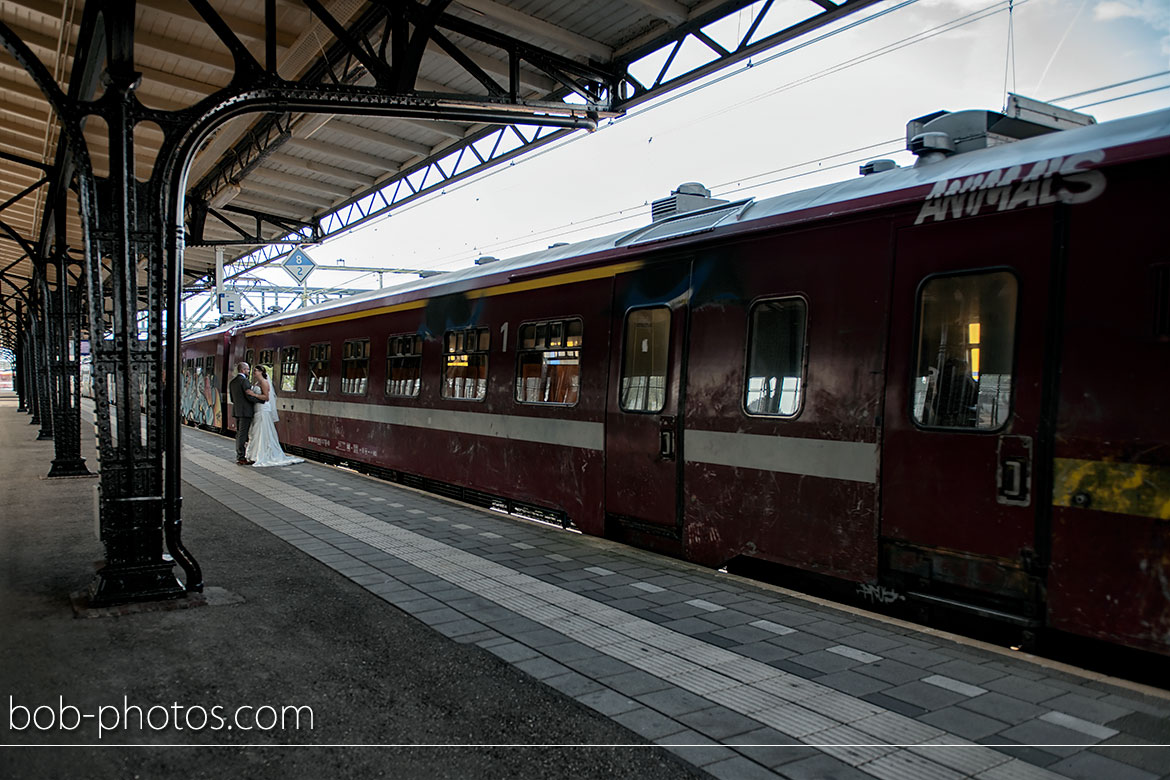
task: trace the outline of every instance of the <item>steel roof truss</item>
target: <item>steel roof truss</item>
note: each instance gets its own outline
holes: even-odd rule
[[[275,228],[283,234],[295,234],[303,237],[297,243],[318,243],[321,239],[320,222],[305,222],[260,211],[233,205],[222,209],[208,208],[207,215],[216,218],[216,224],[224,225],[240,236],[239,240],[205,240],[202,236],[202,231],[206,230],[207,225],[203,225],[199,237],[192,236],[188,242],[193,246],[231,246],[264,244],[271,240],[272,234],[271,228]],[[230,215],[246,216],[255,228],[250,231],[241,226],[241,220],[233,219]],[[269,227],[266,237],[265,225]]]
[[[19,193],[11,197],[3,203],[0,203],[0,212],[2,212],[14,204],[20,201],[41,187],[49,182],[49,178],[42,178],[26,188]]]

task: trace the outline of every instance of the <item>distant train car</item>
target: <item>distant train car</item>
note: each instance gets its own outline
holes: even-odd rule
[[[221,327],[188,336],[184,341],[182,352],[182,386],[180,400],[180,417],[189,424],[221,431],[224,427],[226,384],[229,374],[224,362],[229,349],[230,327]]]
[[[1170,167],[1170,110],[1110,123],[1063,130],[986,111],[931,115],[907,130],[921,163],[776,198],[725,203],[684,192],[655,211],[700,205],[630,232],[398,286],[193,337],[184,360],[222,354],[214,371],[242,359],[269,365],[280,400],[280,438],[289,448],[488,505],[504,507],[713,566],[753,559],[850,583],[874,600],[937,605],[1030,628],[1045,627],[1170,654],[1170,262],[1162,232]]]

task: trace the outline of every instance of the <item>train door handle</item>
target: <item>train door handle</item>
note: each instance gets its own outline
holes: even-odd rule
[[[1027,498],[1027,460],[1023,457],[1014,456],[1003,458],[1001,465],[1000,496],[1008,499],[1021,500]]]
[[[660,445],[660,457],[665,460],[673,460],[675,457],[675,417],[660,417],[659,441]]]

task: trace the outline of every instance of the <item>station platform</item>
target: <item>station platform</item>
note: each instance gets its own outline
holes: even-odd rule
[[[604,776],[902,780],[1090,778],[1170,779],[1170,693],[1045,661],[601,540],[483,510],[311,461],[273,470],[237,466],[229,438],[184,429],[184,542],[203,566],[210,606],[76,620],[68,595],[86,584],[101,549],[93,530],[94,478],[44,479],[53,453],[10,398],[0,398],[1,562],[1,693],[5,700],[0,776],[48,776],[84,760],[94,776],[222,775],[228,769],[244,776],[600,777]],[[94,717],[74,730],[13,728],[13,707],[59,706],[59,699]],[[311,707],[313,728],[230,728],[240,706]],[[175,727],[180,714],[222,705],[230,715],[226,728]],[[140,727],[131,706],[171,708],[169,728]],[[132,724],[97,732],[103,706],[113,706]],[[107,749],[111,745],[219,745],[213,750]],[[84,745],[69,751],[11,745]]]

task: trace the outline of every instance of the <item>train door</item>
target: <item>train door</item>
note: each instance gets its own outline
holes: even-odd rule
[[[904,228],[897,234],[882,450],[881,540],[883,573],[913,598],[1017,616],[1022,624],[1030,623],[1038,596],[1031,565],[1037,550],[1037,470],[1047,466],[1037,458],[1041,421],[1052,226],[1052,210],[1045,209]]]
[[[682,424],[679,417],[682,395],[683,360],[688,312],[686,293],[689,288],[689,269],[681,279],[667,267],[616,276],[612,331],[616,338],[612,348],[606,422],[606,511],[611,534],[649,534],[645,543],[655,547],[654,538],[678,540]],[[677,545],[668,542],[664,547],[677,550]]]

